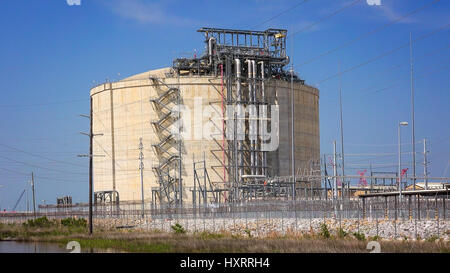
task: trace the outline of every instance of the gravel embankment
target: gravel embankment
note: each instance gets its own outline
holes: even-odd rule
[[[248,235],[249,233],[254,237],[271,235],[272,234],[306,233],[311,232],[318,233],[321,229],[321,224],[325,222],[331,234],[335,234],[340,227],[346,232],[351,234],[357,232],[364,234],[366,238],[376,236],[386,239],[415,239],[416,235],[422,239],[426,239],[434,236],[438,236],[446,241],[450,241],[450,221],[438,221],[433,220],[425,221],[401,221],[383,220],[373,221],[353,219],[344,219],[340,222],[332,219],[295,219],[290,218],[282,219],[278,218],[274,219],[231,219],[227,218],[203,219],[158,219],[124,218],[106,219],[95,219],[95,225],[99,227],[108,228],[140,228],[146,230],[151,230],[156,229],[171,232],[172,230],[171,226],[178,223],[190,233],[196,231],[221,232],[225,231],[234,234]]]

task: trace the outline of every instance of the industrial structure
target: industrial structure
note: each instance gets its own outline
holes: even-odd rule
[[[106,82],[91,89],[92,133],[101,135],[95,137],[93,143],[93,155],[103,155],[93,158],[93,177],[96,202],[115,202],[122,201],[142,200],[153,204],[214,203],[239,201],[243,200],[288,198],[295,195],[297,190],[306,184],[320,187],[320,178],[305,181],[300,178],[305,173],[320,175],[319,118],[319,90],[308,85],[292,71],[285,70],[290,60],[286,53],[286,29],[271,29],[260,31],[202,28],[197,31],[204,35],[206,50],[201,56],[175,59],[172,67],[149,71],[115,82]],[[300,174],[297,179],[293,178],[292,174]]]

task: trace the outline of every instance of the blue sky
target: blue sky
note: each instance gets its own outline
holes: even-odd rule
[[[77,115],[89,112],[89,89],[95,84],[170,65],[174,57],[192,55],[203,50],[202,36],[195,31],[201,26],[245,29],[286,28],[295,35],[288,40],[288,50],[297,72],[307,83],[320,88],[320,117],[321,153],[331,154],[333,140],[340,141],[338,97],[339,77],[334,77],[341,63],[342,79],[344,113],[344,136],[347,173],[356,175],[358,170],[368,169],[371,162],[374,171],[395,171],[397,159],[397,125],[399,121],[411,121],[409,51],[409,35],[418,40],[413,43],[416,102],[416,143],[427,137],[429,144],[430,173],[434,176],[450,175],[448,164],[450,157],[450,110],[449,44],[450,2],[446,0],[436,1],[381,0],[381,6],[370,6],[363,0],[347,8],[354,1],[311,0],[291,8],[302,1],[268,0],[230,1],[189,1],[99,0],[82,0],[80,5],[69,6],[65,0],[3,0],[0,4],[0,117],[0,202],[0,208],[11,209],[29,180],[31,171],[36,173],[37,202],[55,203],[57,196],[72,195],[74,202],[87,202],[87,159],[75,155],[88,152],[88,138],[78,133],[89,129],[88,120]],[[402,129],[403,149],[406,153],[411,151],[411,126]],[[417,154],[417,173],[423,174],[422,154]],[[411,155],[404,154],[405,168],[411,163]],[[394,20],[416,10],[415,13],[391,24]],[[417,152],[422,152],[422,143],[417,143]],[[24,209],[26,204],[22,201],[17,209]],[[341,9],[335,16],[329,15]]]

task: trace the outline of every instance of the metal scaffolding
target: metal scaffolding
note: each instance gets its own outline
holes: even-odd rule
[[[206,49],[202,56],[191,58],[178,58],[173,61],[173,70],[178,76],[203,75],[221,77],[222,89],[222,124],[215,124],[217,128],[222,128],[222,133],[211,136],[218,148],[210,151],[220,161],[220,165],[211,167],[224,169],[221,183],[212,182],[216,185],[222,185],[221,197],[226,201],[239,201],[254,196],[261,196],[267,187],[274,187],[268,191],[273,193],[275,197],[285,192],[292,192],[273,180],[268,181],[271,172],[270,167],[267,163],[267,152],[263,147],[264,135],[258,135],[258,124],[262,118],[271,123],[271,113],[268,109],[269,101],[266,94],[266,82],[272,79],[281,79],[304,83],[297,76],[285,71],[283,67],[289,63],[289,58],[286,54],[286,43],[287,29],[268,29],[264,31],[239,30],[212,28],[202,28],[197,31],[204,34]],[[249,109],[248,118],[243,108]],[[216,155],[219,151],[223,156]]]

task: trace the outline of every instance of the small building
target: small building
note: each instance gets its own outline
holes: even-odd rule
[[[439,189],[443,189],[450,188],[450,183],[432,182],[428,182],[428,189],[434,189],[432,190]],[[414,185],[410,185],[406,187],[406,190],[425,190],[425,187],[426,183],[424,182],[417,182],[415,187],[414,189]]]

